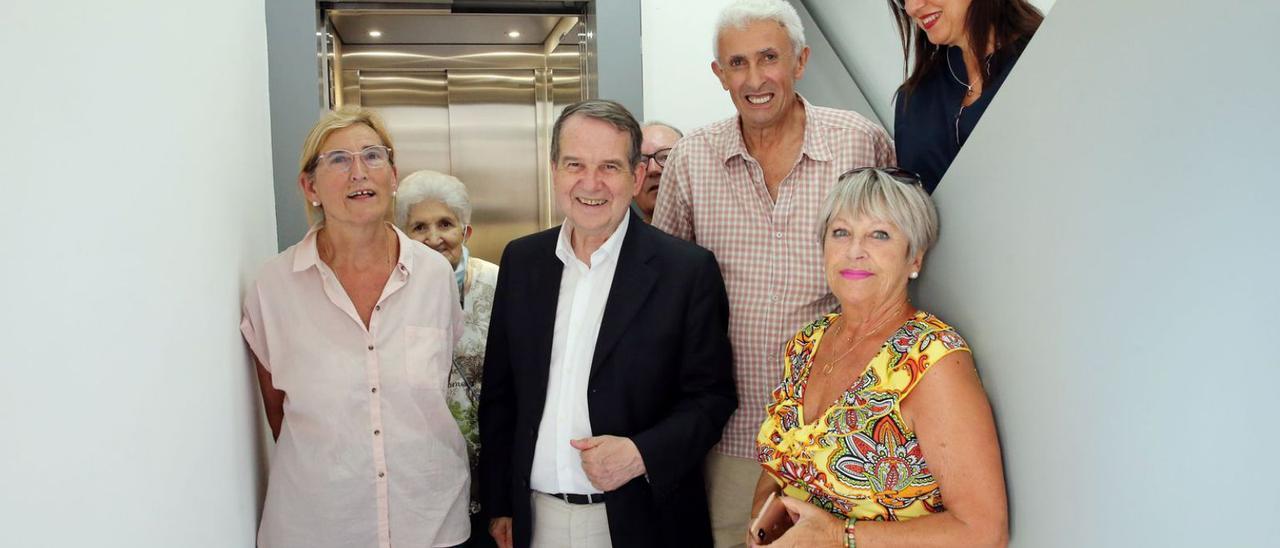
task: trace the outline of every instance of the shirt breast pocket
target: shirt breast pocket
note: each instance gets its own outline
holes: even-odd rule
[[[418,389],[441,390],[447,384],[452,358],[452,344],[447,330],[435,327],[405,326],[405,359],[406,375],[411,388]]]

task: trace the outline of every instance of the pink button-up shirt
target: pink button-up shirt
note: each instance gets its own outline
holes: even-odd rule
[[[653,225],[675,236],[695,242],[715,253],[725,280],[730,306],[729,336],[733,347],[739,404],[724,431],[718,451],[739,457],[755,459],[755,443],[772,390],[782,378],[782,346],[802,327],[835,308],[837,304],[826,283],[818,237],[818,215],[828,192],[843,172],[855,167],[896,165],[893,144],[885,130],[857,113],[815,106],[801,99],[806,113],[804,140],[799,158],[779,186],[776,202],[768,193],[761,164],[747,152],[737,116],[706,126],[679,140],[671,152],[662,177]]]
[[[446,404],[447,381],[454,343],[462,332],[462,315],[452,269],[443,256],[397,231],[401,253],[366,328],[333,271],[318,257],[314,227],[304,239],[268,262],[245,298],[241,332],[256,357],[271,374],[274,387],[285,392],[283,425],[273,454],[258,542],[262,548],[430,547],[459,545],[469,537],[469,474],[464,440]]]

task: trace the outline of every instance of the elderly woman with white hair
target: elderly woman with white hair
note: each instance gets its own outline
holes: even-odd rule
[[[930,199],[914,175],[895,169],[863,168],[844,174],[829,194],[821,216],[820,234],[825,277],[841,307],[805,326],[786,344],[781,383],[775,388],[756,442],[757,457],[763,467],[753,502],[753,517],[772,494],[796,523],[769,545],[791,547],[1002,546],[1007,543],[1007,507],[999,446],[991,410],[966,341],[936,315],[915,309],[908,297],[908,281],[917,278],[927,251],[937,238],[937,214]],[[749,532],[750,543],[770,540],[758,527]]]
[[[473,232],[471,224],[472,208],[466,186],[456,177],[429,170],[421,170],[408,175],[400,182],[395,211],[395,223],[412,239],[419,241],[443,255],[453,267],[464,315],[463,334],[454,349],[452,368],[449,376],[450,408],[467,442],[469,460],[474,473],[478,454],[479,436],[477,414],[485,349],[498,272],[498,265],[471,256],[466,244]],[[479,510],[478,497],[472,496],[471,511],[475,515]]]

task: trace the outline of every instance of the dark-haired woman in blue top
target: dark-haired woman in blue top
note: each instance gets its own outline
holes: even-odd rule
[[[1042,13],[1025,0],[887,0],[898,24],[905,62],[910,62],[914,53],[912,68],[895,95],[895,140],[898,164],[901,168],[918,174],[926,190],[931,193],[936,187],[1043,19]]]

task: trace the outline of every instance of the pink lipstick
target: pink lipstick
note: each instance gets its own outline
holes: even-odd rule
[[[854,269],[842,269],[839,273],[841,277],[850,280],[860,280],[868,278],[875,275],[869,271]]]

